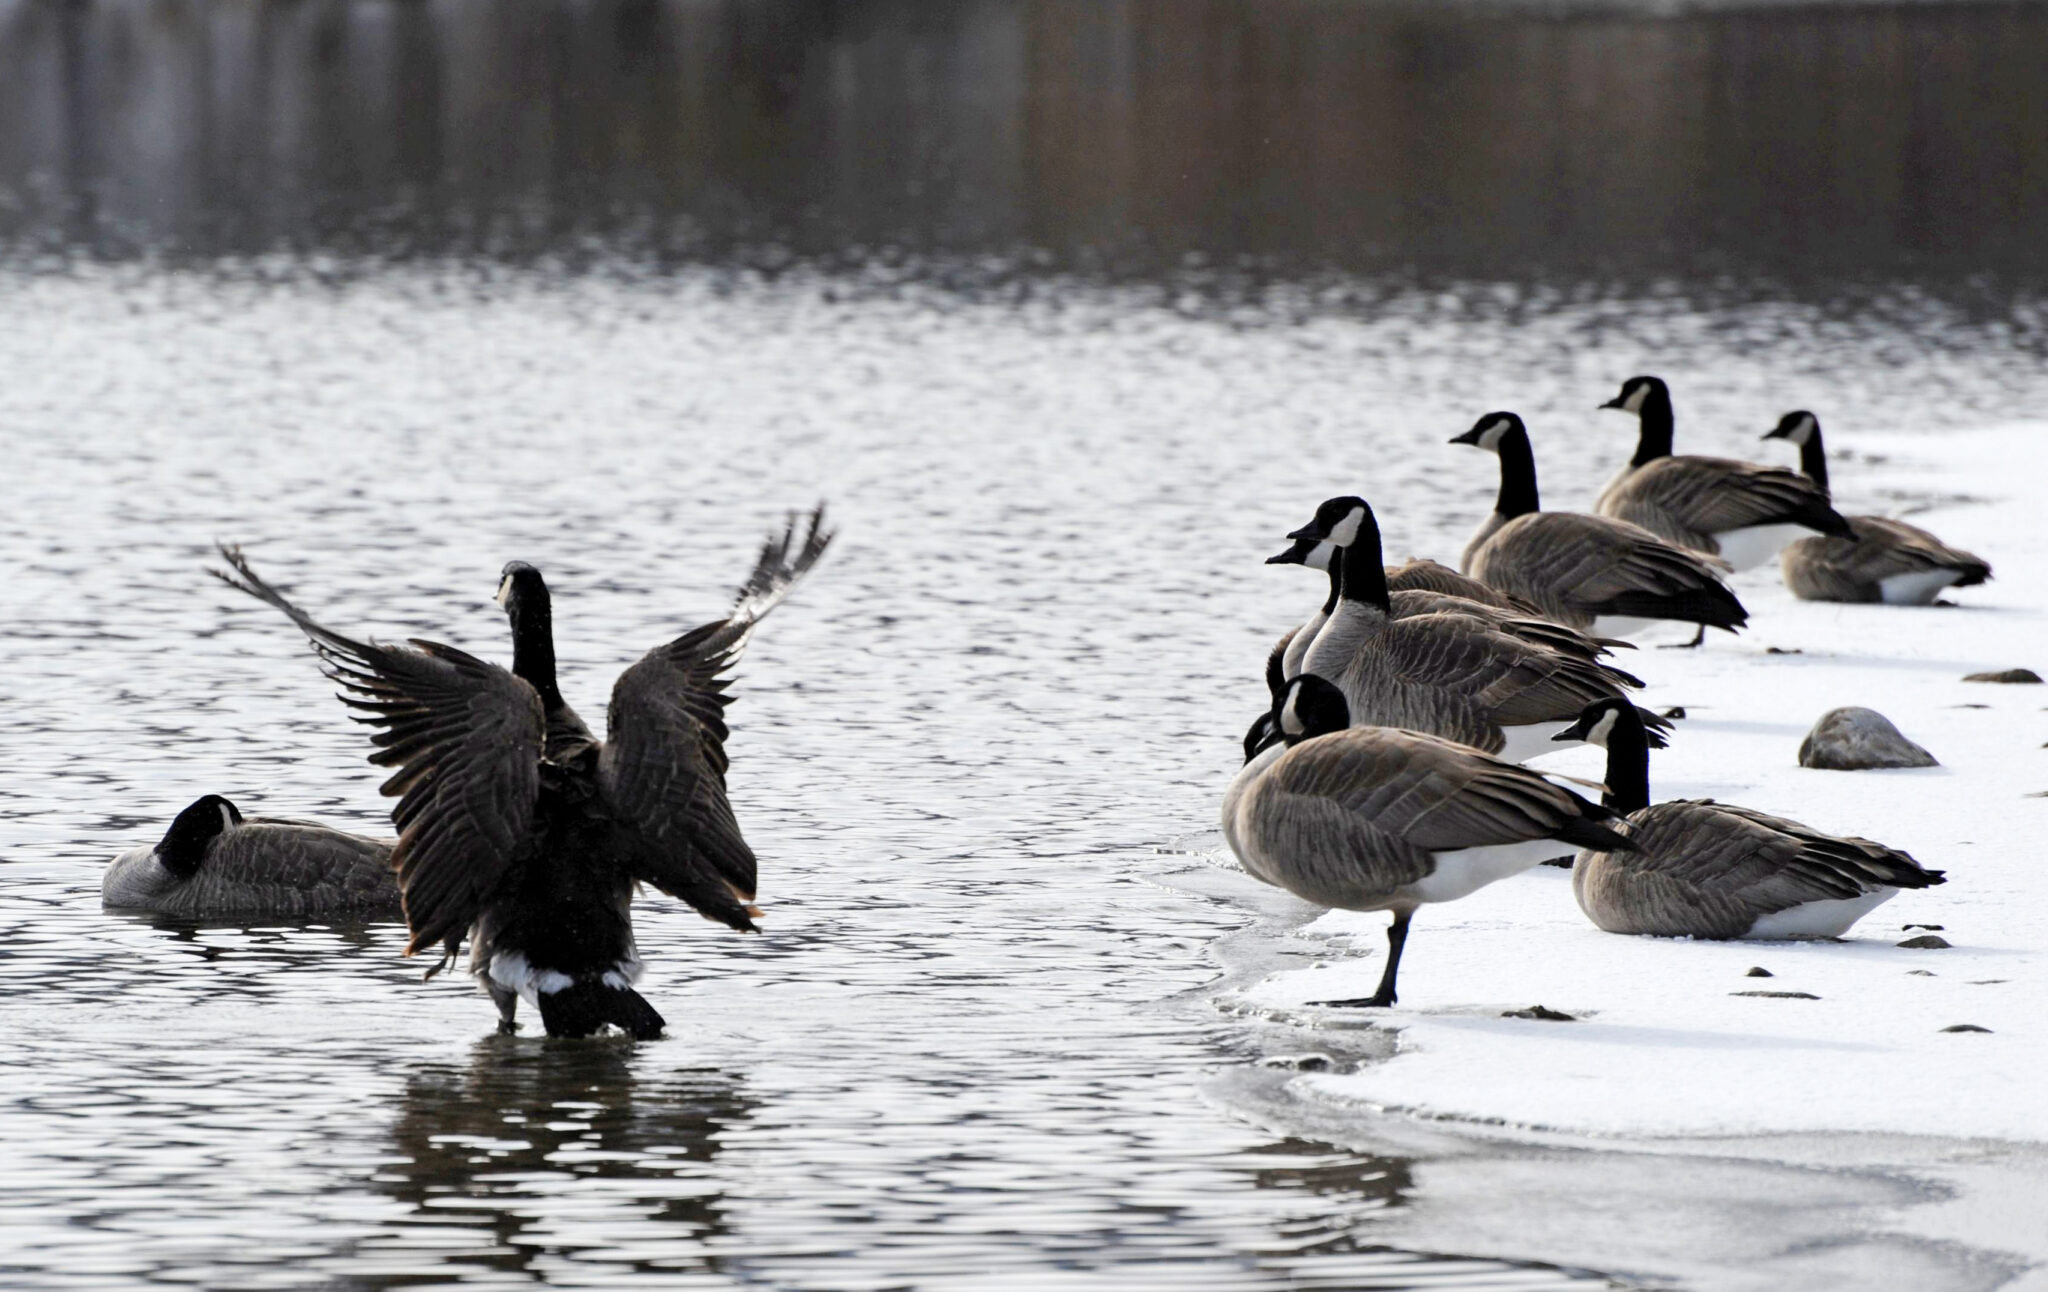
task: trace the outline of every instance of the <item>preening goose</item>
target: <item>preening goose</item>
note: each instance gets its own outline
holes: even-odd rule
[[[1489,412],[1450,443],[1476,446],[1496,454],[1501,467],[1496,507],[1471,538],[1460,561],[1468,574],[1537,606],[1552,620],[1605,636],[1624,636],[1640,625],[1661,620],[1695,623],[1734,631],[1747,621],[1746,610],[1722,581],[1723,562],[1663,541],[1640,527],[1606,517],[1541,511],[1533,452],[1524,423],[1514,412]]]
[[[1353,727],[1341,690],[1318,676],[1306,674],[1291,681],[1270,727],[1247,734],[1248,760],[1225,793],[1222,832],[1248,873],[1314,903],[1343,909],[1392,912],[1387,964],[1375,994],[1370,998],[1317,1002],[1337,1006],[1386,1006],[1396,1003],[1396,977],[1412,913],[1422,904],[1452,901],[1558,854],[1558,843],[1622,850],[1630,845],[1600,823],[1613,814],[1530,771],[1436,736],[1383,727]]]
[[[1848,537],[1850,524],[1831,507],[1826,492],[1794,472],[1731,459],[1673,454],[1673,413],[1667,386],[1658,377],[1636,376],[1625,382],[1618,397],[1600,406],[1638,414],[1640,426],[1638,448],[1626,467],[1604,489],[1593,508],[1598,514],[1634,523],[1679,546],[1718,555],[1738,572],[1765,563],[1795,539],[1814,533]]]
[[[1861,838],[1827,836],[1793,821],[1708,799],[1649,804],[1648,747],[1629,707],[1604,701],[1591,706],[1568,735],[1607,747],[1606,806],[1627,816],[1614,827],[1633,847],[1624,853],[1589,845],[1573,863],[1573,887],[1580,906],[1600,929],[1617,933],[1714,939],[1806,939],[1839,937],[1864,915],[1903,889],[1943,884],[1943,872],[1924,869],[1907,854]]]
[[[551,736],[548,706],[534,683],[452,647],[418,639],[402,647],[355,640],[323,627],[256,575],[236,548],[221,549],[233,572],[218,577],[282,611],[306,633],[347,704],[380,730],[371,762],[396,769],[383,791],[398,797],[395,866],[411,936],[406,954],[441,946],[447,964],[468,937],[472,972],[499,1007],[502,1030],[511,1030],[521,997],[538,1009],[549,1036],[585,1036],[610,1023],[641,1039],[659,1034],[664,1020],[631,986],[642,971],[629,916],[634,884],[646,881],[732,929],[754,931],[755,860],[733,817],[725,789],[725,672],[740,655],[759,621],[815,562],[831,540],[818,510],[801,540],[795,525],[767,546],[748,586],[763,588],[732,613],[651,651],[620,676],[612,691],[605,742],[559,739],[565,762],[546,757]],[[520,614],[513,625],[532,653],[533,619]]]
[[[1785,584],[1802,600],[1920,605],[1930,604],[1944,588],[1980,585],[1991,577],[1991,566],[1974,554],[1949,547],[1927,531],[1901,521],[1875,516],[1851,516],[1852,538],[1805,538],[1786,546],[1780,558]],[[1801,410],[1786,414],[1764,438],[1789,440],[1800,448],[1803,473],[1823,491],[1830,487],[1820,424],[1811,412]]]
[[[1326,541],[1339,549],[1336,605],[1303,656],[1301,673],[1318,675],[1340,687],[1354,722],[1434,733],[1516,762],[1550,750],[1552,734],[1570,724],[1593,697],[1616,696],[1636,680],[1585,657],[1549,649],[1497,630],[1482,619],[1464,614],[1430,613],[1394,618],[1381,559],[1378,526],[1367,502],[1348,495],[1323,502],[1310,524],[1289,537]]]
[[[371,839],[308,822],[246,817],[224,796],[208,794],[181,811],[158,844],[137,847],[118,856],[102,875],[103,906],[196,916],[251,916],[288,919],[396,917],[401,900],[390,861],[396,841]]]

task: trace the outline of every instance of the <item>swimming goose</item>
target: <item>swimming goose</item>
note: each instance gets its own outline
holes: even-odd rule
[[[1633,850],[1618,853],[1593,845],[1580,852],[1573,866],[1573,887],[1580,906],[1599,928],[1614,933],[1718,939],[1806,939],[1839,937],[1864,915],[1905,888],[1923,888],[1945,882],[1943,872],[1924,869],[1907,854],[1861,838],[1827,836],[1793,821],[1708,799],[1649,804],[1648,748],[1629,707],[1604,701],[1591,706],[1573,730],[1561,735],[1604,745],[1608,752],[1605,805],[1627,817],[1614,828],[1628,838]]]
[[[1731,459],[1673,454],[1673,413],[1667,386],[1658,377],[1636,376],[1625,382],[1618,397],[1600,406],[1635,413],[1639,418],[1639,442],[1634,456],[1598,497],[1593,510],[1598,514],[1634,523],[1679,546],[1718,555],[1737,572],[1765,563],[1795,539],[1814,533],[1846,537],[1851,533],[1847,520],[1832,509],[1825,491],[1794,472]]]
[[[1708,626],[1735,631],[1748,619],[1744,607],[1722,581],[1723,561],[1675,546],[1636,525],[1602,516],[1541,511],[1533,452],[1523,421],[1511,411],[1488,413],[1450,443],[1476,446],[1496,454],[1500,462],[1500,485],[1495,509],[1469,541],[1460,561],[1465,571],[1490,585],[1537,605],[1549,619],[1603,636],[1620,637],[1658,619],[1699,624],[1698,644]]]
[[[1289,537],[1324,540],[1339,548],[1336,604],[1304,655],[1301,671],[1328,679],[1341,689],[1354,722],[1434,733],[1516,762],[1551,750],[1550,735],[1570,724],[1593,697],[1618,696],[1631,679],[1590,659],[1541,647],[1498,630],[1479,618],[1459,614],[1431,613],[1394,618],[1381,559],[1379,531],[1370,506],[1362,499],[1348,495],[1323,502],[1310,524]]]
[[[1991,578],[1991,566],[1974,554],[1947,546],[1929,532],[1901,521],[1877,516],[1849,516],[1854,538],[1805,538],[1788,545],[1779,558],[1786,586],[1803,600],[1929,605],[1944,588],[1975,586]],[[1764,438],[1789,440],[1800,448],[1803,474],[1825,491],[1829,484],[1821,429],[1813,413],[1802,410],[1786,414]]]
[[[466,936],[471,943],[471,970],[499,1008],[501,1030],[512,1031],[520,999],[536,1007],[550,1036],[587,1036],[609,1023],[640,1039],[659,1035],[665,1021],[631,986],[642,970],[631,930],[630,903],[636,883],[649,883],[732,929],[754,932],[755,859],[733,817],[725,789],[725,672],[739,657],[758,623],[816,561],[830,541],[819,508],[800,542],[794,525],[765,549],[740,608],[648,653],[620,676],[611,693],[606,741],[562,744],[567,762],[548,759],[549,708],[532,682],[452,647],[416,639],[403,647],[355,640],[321,626],[255,573],[237,548],[221,547],[233,573],[215,573],[230,585],[281,610],[308,636],[347,704],[380,729],[371,762],[397,770],[382,788],[400,800],[392,815],[401,832],[393,860],[411,934],[406,954],[439,945],[448,964]],[[531,649],[534,620],[522,615],[514,624]]]
[[[1321,905],[1359,911],[1390,910],[1387,965],[1373,997],[1314,1003],[1378,1008],[1396,1003],[1396,978],[1412,914],[1422,904],[1452,901],[1558,854],[1558,844],[1626,850],[1628,842],[1599,823],[1613,813],[1516,765],[1440,737],[1386,727],[1354,726],[1341,690],[1311,672],[1293,680],[1264,734],[1257,724],[1247,736],[1248,760],[1228,789],[1223,806],[1223,833],[1248,874]]]
[[[157,844],[137,847],[117,856],[102,875],[103,906],[197,916],[254,916],[289,919],[338,917],[385,918],[397,916],[401,900],[390,862],[395,841],[371,839],[308,822],[246,817],[224,796],[208,794],[182,810]]]

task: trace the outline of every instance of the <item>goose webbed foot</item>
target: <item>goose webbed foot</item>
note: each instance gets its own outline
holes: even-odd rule
[[[1395,984],[1402,952],[1404,948],[1412,911],[1401,911],[1396,913],[1387,933],[1389,947],[1387,964],[1375,993],[1371,997],[1309,1002],[1310,1004],[1338,1008],[1378,1008],[1391,1006],[1397,1003]]]
[[[1694,638],[1684,643],[1664,643],[1662,649],[1690,649],[1697,648],[1703,645],[1705,639],[1706,623],[1700,623]]]

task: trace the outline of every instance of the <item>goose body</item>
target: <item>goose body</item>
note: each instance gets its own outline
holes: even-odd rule
[[[1848,537],[1850,524],[1831,507],[1826,491],[1798,473],[1733,459],[1672,454],[1673,416],[1668,388],[1658,377],[1638,376],[1624,383],[1620,395],[1603,406],[1639,415],[1639,444],[1629,463],[1601,493],[1594,506],[1595,513],[1635,524],[1678,546],[1717,555],[1738,572],[1771,561],[1789,542],[1813,534]]]
[[[1340,550],[1334,562],[1338,594],[1329,616],[1302,657],[1301,673],[1320,676],[1340,688],[1354,723],[1432,733],[1514,761],[1551,751],[1551,736],[1571,723],[1592,697],[1617,696],[1636,680],[1586,656],[1552,649],[1501,630],[1475,602],[1472,614],[1435,611],[1396,618],[1386,586],[1377,526],[1369,505],[1357,497],[1325,501],[1313,522],[1293,536],[1327,542]]]
[[[1991,565],[1972,553],[1947,546],[1928,531],[1898,520],[1874,516],[1850,516],[1851,537],[1805,537],[1785,548],[1779,559],[1785,583],[1794,594],[1804,600],[1912,605],[1928,605],[1946,588],[1980,585],[1991,577]],[[1764,438],[1789,440],[1800,448],[1803,474],[1823,490],[1829,487],[1822,431],[1814,414],[1802,410],[1787,414]]]
[[[445,966],[468,939],[471,971],[499,1008],[502,1030],[512,1030],[521,999],[537,1009],[550,1036],[585,1036],[610,1024],[640,1039],[660,1034],[665,1021],[632,987],[642,972],[629,912],[636,885],[649,883],[731,929],[753,932],[756,859],[741,835],[725,794],[725,671],[739,657],[758,622],[817,560],[829,542],[820,508],[799,540],[797,523],[768,543],[732,612],[649,652],[620,676],[612,691],[605,739],[599,742],[561,700],[554,685],[550,609],[538,571],[516,562],[499,584],[515,637],[515,672],[433,641],[394,646],[352,639],[323,627],[257,576],[236,548],[221,549],[233,571],[222,580],[282,611],[305,632],[349,705],[380,729],[372,762],[396,769],[383,791],[400,799],[392,814],[401,834],[393,857],[411,936],[406,953],[439,946]]]
[[[396,841],[372,839],[308,822],[244,817],[233,803],[219,795],[206,795],[182,811],[158,843],[134,848],[117,856],[102,875],[103,906],[193,916],[240,916],[289,919],[397,917],[401,899],[390,861]]]
[[[1907,854],[1862,838],[1829,836],[1791,820],[1707,799],[1648,803],[1647,748],[1631,712],[1606,702],[1589,708],[1576,733],[1608,748],[1606,806],[1628,815],[1613,828],[1633,845],[1624,853],[1593,847],[1580,851],[1573,865],[1573,890],[1582,909],[1598,928],[1615,933],[1712,939],[1808,939],[1840,937],[1860,918],[1904,888],[1921,888],[1945,882],[1942,872],[1925,870]]]
[[[1224,796],[1222,833],[1249,874],[1320,905],[1359,911],[1391,910],[1388,965],[1374,997],[1327,1004],[1382,1006],[1396,1003],[1395,981],[1411,915],[1422,905],[1454,900],[1557,855],[1559,841],[1623,850],[1629,845],[1599,823],[1611,814],[1528,770],[1434,735],[1382,727],[1354,726],[1340,689],[1312,673],[1293,680],[1265,732],[1266,747],[1253,749],[1261,729],[1248,736],[1248,759]]]
[[[1489,413],[1451,443],[1474,445],[1497,454],[1500,462],[1500,488],[1495,509],[1477,530],[1462,559],[1466,572],[1489,585],[1537,606],[1548,619],[1602,636],[1622,636],[1657,621],[1679,621],[1734,631],[1747,622],[1746,610],[1721,579],[1727,567],[1719,559],[1669,543],[1637,525],[1603,516],[1541,511],[1532,446],[1520,417],[1510,412]]]

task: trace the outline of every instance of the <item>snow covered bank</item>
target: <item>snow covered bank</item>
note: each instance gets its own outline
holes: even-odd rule
[[[1782,588],[1774,565],[1737,579],[1753,625],[1739,640],[1718,633],[1703,652],[1645,648],[1621,661],[1651,683],[1643,703],[1687,710],[1671,747],[1651,762],[1653,798],[1708,796],[1790,816],[1823,830],[1874,837],[1948,873],[1949,883],[1881,905],[1841,943],[1703,943],[1602,934],[1577,909],[1565,871],[1542,868],[1456,903],[1419,912],[1402,970],[1402,1005],[1374,1017],[1400,1034],[1397,1057],[1350,1072],[1302,1074],[1294,1088],[1308,1098],[1429,1118],[1601,1135],[1743,1135],[1772,1132],[1849,1131],[2048,1141],[2048,754],[2048,686],[1964,683],[1964,673],[2021,666],[2048,673],[2048,426],[2026,424],[1929,438],[1842,435],[1834,490],[1844,512],[1897,514],[1902,497],[1937,502],[1911,519],[1994,563],[1994,582],[1950,595],[1958,607],[1909,608],[1801,603]],[[1302,931],[1333,944],[1323,966],[1279,973],[1246,990],[1246,1004],[1293,1013],[1307,1001],[1368,995],[1380,971],[1387,916],[1331,912]],[[1938,769],[1849,773],[1798,768],[1799,739],[1825,710],[1850,703],[1879,709],[1943,762]],[[1542,760],[1543,767],[1598,778],[1600,751],[1575,750]],[[1536,1003],[1577,1016],[1568,1023],[1502,1017]],[[1895,944],[1930,931],[1905,925],[1937,925],[1948,949],[1905,949]]]

